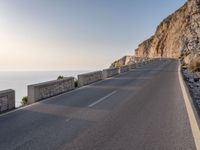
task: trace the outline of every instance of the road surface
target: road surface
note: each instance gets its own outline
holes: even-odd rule
[[[98,82],[89,86],[55,97],[49,99],[9,114],[0,116],[0,150],[195,150],[195,145],[187,113],[182,94],[178,77],[178,61],[172,60],[163,60],[150,63],[142,67],[120,75],[110,79]]]

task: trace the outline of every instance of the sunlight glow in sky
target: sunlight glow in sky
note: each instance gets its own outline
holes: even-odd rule
[[[102,69],[108,67],[115,60],[125,55],[132,55],[134,50],[138,44],[152,35],[155,31],[157,25],[166,17],[184,4],[186,0],[169,0],[165,1],[161,0],[156,0],[152,1],[148,0],[0,0],[0,71],[3,70],[85,70]]]

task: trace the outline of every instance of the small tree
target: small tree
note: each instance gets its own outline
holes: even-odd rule
[[[59,75],[57,78],[57,80],[61,80],[64,79],[64,76]]]
[[[22,98],[21,102],[22,106],[29,104],[28,103],[28,97],[26,96]]]
[[[121,65],[118,61],[116,62],[115,63],[115,68],[119,69],[121,66]]]

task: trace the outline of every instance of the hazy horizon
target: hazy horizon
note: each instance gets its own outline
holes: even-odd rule
[[[115,60],[126,55],[133,55],[133,50],[143,41],[153,35],[157,26],[162,20],[184,4],[185,0],[176,1],[172,0],[164,1],[156,0],[152,2],[148,0],[122,0],[100,0],[44,0],[0,0],[0,7],[0,71],[41,71],[80,70],[96,70],[108,67]]]

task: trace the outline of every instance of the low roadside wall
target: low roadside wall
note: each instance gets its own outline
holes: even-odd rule
[[[104,69],[102,73],[103,73],[103,79],[105,79],[119,74],[119,69],[115,68],[111,68],[113,69]]]
[[[124,73],[129,71],[129,66],[127,65],[123,66],[120,68],[120,73]]]
[[[149,62],[147,63],[149,63],[153,61],[153,59],[146,60]]]
[[[147,59],[146,61],[145,59],[145,64],[147,64],[153,61],[151,59]]]
[[[0,113],[6,111],[11,110],[15,108],[15,91],[10,89],[8,90],[0,91]]]
[[[144,65],[144,62],[138,62],[137,65],[137,67],[140,67]]]
[[[32,85],[28,85],[28,103],[30,104],[44,99],[47,98],[58,95],[65,92],[72,90],[75,88],[74,79],[73,77],[69,77],[59,80],[55,80],[47,82]]]
[[[129,64],[128,67],[129,65],[129,70],[131,70],[135,68],[136,68],[136,64],[135,63],[133,64]]]
[[[90,84],[103,79],[103,76],[102,71],[95,71],[97,72],[92,72],[78,75],[78,85],[79,87]]]

